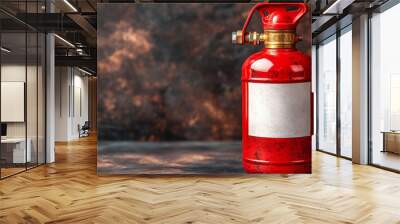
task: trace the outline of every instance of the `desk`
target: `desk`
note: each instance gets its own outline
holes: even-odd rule
[[[22,163],[31,162],[31,143],[32,145],[31,139],[28,138],[26,142],[28,143],[25,152],[25,138],[4,138],[6,139],[1,139],[2,149],[2,158],[4,153],[6,158],[5,158],[7,162],[17,164]]]
[[[387,132],[382,132],[383,134],[383,151],[381,152],[390,152],[400,154],[400,132],[398,131],[385,131]]]

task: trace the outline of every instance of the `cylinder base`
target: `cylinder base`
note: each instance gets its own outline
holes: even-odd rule
[[[246,136],[243,143],[243,156],[242,161],[244,170],[248,173],[278,173],[282,174],[299,173],[311,173],[311,136],[292,138],[266,138],[262,137]]]
[[[300,174],[298,173],[307,174],[311,174],[311,162],[301,161],[283,164],[274,164],[270,162],[266,161],[254,161],[246,159],[242,161],[244,170],[248,173],[259,173],[280,174]]]

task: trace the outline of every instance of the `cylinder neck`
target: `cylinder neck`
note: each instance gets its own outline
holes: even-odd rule
[[[269,30],[265,29],[263,35],[262,39],[263,39],[265,47],[265,48],[272,49],[277,49],[282,48],[286,49],[295,48],[296,38],[296,31],[294,30]]]

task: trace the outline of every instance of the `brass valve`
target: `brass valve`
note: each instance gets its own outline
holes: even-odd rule
[[[243,35],[242,31],[237,31],[232,33],[232,43],[241,45],[249,43],[250,44],[257,45],[264,41],[264,34],[260,34],[256,32],[246,32],[244,38],[244,44],[243,41]]]
[[[232,43],[235,44],[241,45],[243,44],[242,37],[243,33],[242,35],[242,31],[239,30],[239,31],[232,32]]]
[[[262,33],[252,32],[247,32],[243,35],[242,31],[237,31],[232,33],[232,43],[241,45],[246,44],[258,45],[262,42],[264,42],[266,48],[293,48],[297,40],[295,31],[291,30],[266,30]]]

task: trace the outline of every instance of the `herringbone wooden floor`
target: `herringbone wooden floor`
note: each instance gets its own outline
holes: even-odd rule
[[[100,177],[96,175],[96,140],[92,137],[80,141],[57,145],[57,163],[40,167],[7,179],[0,181],[0,223],[173,223],[307,223],[400,223],[400,175],[368,166],[352,165],[350,161],[336,158],[332,156],[317,152],[313,154],[313,175],[292,175],[226,176],[222,177],[208,176],[112,176]]]

